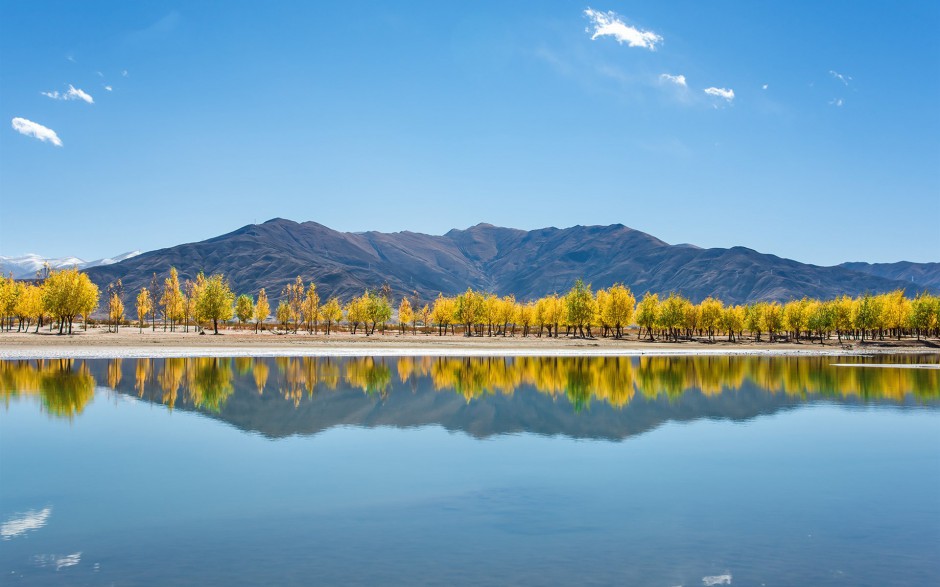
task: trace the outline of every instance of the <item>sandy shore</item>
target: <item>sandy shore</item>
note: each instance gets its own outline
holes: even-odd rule
[[[795,355],[836,356],[911,353],[928,353],[940,356],[940,346],[914,341],[839,344],[836,339],[826,343],[792,342],[777,343],[684,341],[677,343],[638,341],[633,333],[628,340],[518,337],[474,337],[400,334],[393,332],[371,336],[340,334],[323,335],[255,333],[248,331],[224,331],[218,335],[189,333],[123,329],[117,334],[93,328],[66,337],[50,333],[0,333],[0,359],[77,358],[119,358],[213,356],[417,356],[628,356],[651,355]]]

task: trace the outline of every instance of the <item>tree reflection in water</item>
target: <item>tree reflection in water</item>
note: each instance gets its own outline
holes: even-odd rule
[[[111,389],[119,390],[123,381],[132,381],[135,395],[173,407],[181,400],[195,408],[219,413],[236,389],[235,380],[243,380],[260,395],[268,388],[277,390],[279,396],[296,406],[321,391],[358,390],[382,402],[391,395],[428,385],[439,393],[457,393],[469,403],[496,394],[510,396],[522,387],[556,398],[565,397],[576,412],[590,408],[591,402],[603,402],[619,409],[638,399],[675,401],[693,389],[705,396],[733,393],[749,384],[767,392],[795,398],[830,397],[860,401],[923,402],[940,400],[940,369],[840,368],[830,364],[894,361],[900,363],[936,362],[936,357],[915,355],[872,358],[699,356],[695,357],[463,357],[345,358],[281,357],[272,359],[222,358],[115,359],[105,362],[64,360],[0,361],[0,391],[6,403],[17,396],[37,396],[48,414],[69,418],[81,413],[94,396],[96,378],[92,371]]]

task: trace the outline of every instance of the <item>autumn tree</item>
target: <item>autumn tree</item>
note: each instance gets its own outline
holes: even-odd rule
[[[250,295],[242,294],[237,297],[235,304],[235,315],[243,325],[248,321],[252,319],[254,312],[254,302]]]
[[[171,267],[169,277],[165,279],[162,293],[160,301],[164,322],[164,331],[166,331],[168,321],[169,323],[170,331],[174,331],[176,323],[183,318],[185,311],[184,299],[180,287],[178,273],[175,267]]]
[[[619,339],[623,337],[623,330],[632,323],[635,311],[636,301],[634,296],[628,287],[618,283],[604,291],[603,303],[601,303],[601,291],[598,292],[598,309],[601,321],[609,327],[613,329],[615,338]]]
[[[282,291],[282,299],[286,302],[291,313],[291,320],[293,321],[294,331],[296,333],[303,316],[303,309],[304,289],[302,277],[298,275],[293,283],[287,284]]]
[[[109,303],[109,322],[114,325],[114,331],[118,332],[120,323],[124,320],[124,305],[122,299],[116,291],[112,291]]]
[[[98,307],[99,289],[84,273],[79,272],[77,268],[51,271],[43,286],[43,304],[50,314],[59,324],[59,334],[72,334],[72,325],[75,317],[82,314],[86,315]]]
[[[142,287],[139,292],[136,298],[136,309],[139,322],[139,329],[142,334],[143,322],[146,317],[151,310],[152,302],[149,291],[146,287]]]
[[[721,301],[711,297],[708,297],[700,303],[699,307],[700,313],[699,318],[701,328],[707,332],[710,341],[714,341],[714,332],[721,326],[721,322],[724,312],[724,307]]]
[[[200,274],[201,279],[197,279],[196,302],[197,314],[201,319],[212,321],[214,334],[218,335],[218,320],[226,321],[233,317],[233,306],[235,297],[227,282],[222,274],[214,274],[207,278]]]
[[[425,304],[421,309],[420,313],[423,326],[424,326],[425,334],[429,334],[430,321],[432,313],[431,308],[429,304]]]
[[[322,318],[326,325],[326,335],[330,334],[332,323],[338,323],[342,318],[342,309],[338,300],[336,297],[331,297],[322,308]]]
[[[465,329],[465,336],[472,336],[472,326],[480,320],[483,312],[484,299],[481,293],[475,292],[472,288],[468,288],[464,293],[458,295],[455,300],[453,318],[459,323],[464,325]]]
[[[254,310],[255,330],[256,334],[270,314],[270,306],[266,292],[264,288],[260,288],[258,295],[258,298],[255,304]]]
[[[593,319],[595,309],[594,298],[590,284],[586,284],[579,277],[569,292],[565,295],[565,305],[567,312],[567,320],[569,324],[575,328],[575,333],[585,339],[585,325],[587,328],[587,336],[591,336],[591,323]]]
[[[638,336],[642,336],[643,329],[647,330],[650,342],[654,340],[653,331],[653,327],[657,324],[659,319],[660,305],[658,294],[652,294],[647,291],[637,307],[636,312],[636,321],[638,326],[640,326],[640,332]]]
[[[408,324],[411,323],[415,315],[410,302],[407,297],[402,297],[398,310],[398,321],[401,334],[405,333]]]
[[[302,303],[302,308],[303,318],[309,333],[314,333],[317,328],[318,322],[320,318],[320,298],[315,285],[312,281],[308,287]]]
[[[280,324],[286,332],[293,315],[290,305],[287,301],[281,300],[276,308],[275,317],[276,321]]]

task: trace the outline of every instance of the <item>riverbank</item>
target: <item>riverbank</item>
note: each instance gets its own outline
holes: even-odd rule
[[[927,353],[940,355],[940,348],[934,341],[847,341],[841,344],[834,339],[821,345],[817,342],[738,342],[697,340],[674,342],[637,340],[635,332],[623,340],[532,337],[476,337],[400,334],[396,331],[370,336],[337,333],[326,335],[255,333],[250,331],[226,330],[217,335],[206,334],[123,329],[118,333],[108,333],[105,329],[94,328],[69,335],[46,333],[0,333],[0,359],[180,357],[197,356],[465,356],[629,356],[652,355],[797,355],[832,356],[910,353]]]

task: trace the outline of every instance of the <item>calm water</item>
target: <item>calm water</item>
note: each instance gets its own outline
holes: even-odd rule
[[[0,362],[0,583],[7,585],[378,585],[940,585],[940,370],[833,366],[833,362],[937,362],[934,356],[867,359],[793,358],[226,359]]]

